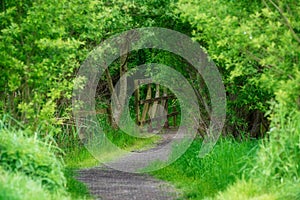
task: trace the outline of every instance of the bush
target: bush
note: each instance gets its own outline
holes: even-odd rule
[[[42,183],[41,180],[33,180],[29,177],[19,172],[15,173],[11,173],[0,168],[0,199],[7,200],[5,199],[14,200],[33,200],[46,199],[44,200],[51,199],[68,199],[68,197],[66,196],[55,194],[50,193],[49,191],[44,188]]]
[[[300,87],[299,56],[300,41],[299,37],[300,17],[299,1],[292,0],[274,1],[269,0],[265,1],[243,1],[221,0],[212,1],[208,0],[179,0],[177,4],[177,11],[180,15],[182,19],[190,23],[194,30],[192,33],[197,41],[201,42],[211,57],[216,63],[223,76],[224,83],[226,87],[228,100],[227,125],[230,129],[235,130],[239,133],[242,130],[253,134],[257,132],[264,133],[268,127],[262,114],[270,110],[270,101],[276,102],[274,104],[282,103],[286,105],[286,109],[290,110],[296,107],[300,108],[300,102],[299,91]],[[246,127],[243,122],[247,122]]]
[[[251,178],[259,185],[269,191],[277,192],[279,197],[282,199],[300,199],[300,193],[299,189],[300,185],[300,111],[296,111],[292,112],[287,115],[278,111],[280,113],[277,120],[274,120],[273,127],[270,132],[270,138],[263,144],[261,146],[253,166],[251,173]]]
[[[265,143],[261,145],[260,151],[258,153],[252,172],[252,177],[265,177],[262,179],[260,178],[260,180],[264,181],[264,185],[275,182],[279,183],[283,183],[287,180],[299,180],[300,174],[300,112],[292,112],[286,118],[283,113],[280,116],[279,123],[273,125],[273,127],[270,132],[270,136]]]
[[[5,199],[20,199],[19,197],[31,199],[31,195],[41,192],[46,194],[40,197],[47,197],[53,195],[57,195],[68,196],[65,190],[66,180],[64,176],[64,164],[62,159],[57,154],[60,150],[49,142],[43,142],[36,137],[29,137],[23,129],[16,130],[11,127],[11,121],[4,118],[0,122],[0,168],[1,178],[0,182],[3,183],[0,188],[2,197]],[[27,193],[28,191],[28,196],[22,194]],[[26,192],[28,186],[30,189]]]
[[[5,170],[12,172],[19,172],[31,177],[36,180],[41,180],[43,185],[50,190],[56,190],[65,186],[65,180],[63,172],[63,167],[62,161],[58,160],[55,156],[53,152],[53,148],[49,143],[47,146],[36,138],[26,137],[22,131],[11,131],[7,129],[2,129],[0,132],[0,166]]]
[[[218,195],[217,199],[227,200],[250,199],[284,199],[296,200],[300,199],[300,181],[299,177],[300,173],[300,112],[296,111],[292,112],[287,115],[283,112],[277,111],[277,118],[272,125],[271,131],[269,133],[269,138],[266,138],[264,143],[262,143],[256,157],[250,163],[244,173],[250,179],[246,181],[242,180],[237,181],[237,182]]]

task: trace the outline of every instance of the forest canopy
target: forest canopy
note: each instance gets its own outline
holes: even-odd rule
[[[12,126],[20,126],[30,137],[38,133],[37,137],[43,140],[51,138],[61,147],[65,147],[62,137],[69,137],[69,141],[79,141],[72,111],[72,92],[75,84],[80,84],[76,78],[79,68],[91,51],[108,38],[128,30],[145,27],[161,27],[177,31],[190,37],[198,42],[216,65],[221,75],[226,91],[227,106],[226,111],[226,121],[222,136],[229,136],[242,141],[251,138],[261,138],[264,142],[260,146],[255,162],[248,170],[251,178],[249,182],[239,182],[228,190],[228,194],[234,193],[235,189],[244,184],[255,185],[256,181],[264,188],[269,184],[275,187],[283,183],[287,185],[289,191],[297,190],[291,185],[299,186],[300,164],[300,34],[300,2],[295,0],[258,0],[252,1],[210,0],[51,0],[1,0],[0,10],[0,119],[6,119],[10,115]],[[188,62],[171,53],[154,49],[143,49],[123,55],[110,66],[103,77],[99,81],[96,97],[98,107],[109,110],[113,93],[112,88],[125,73],[136,66],[147,63],[161,63],[172,67],[183,75],[193,87],[198,98],[204,121],[199,123],[199,136],[203,136],[209,121],[210,100],[205,83]],[[101,121],[115,131],[112,137],[118,137],[118,129],[109,113]],[[1,135],[13,135],[14,130],[0,131]],[[8,170],[0,164],[0,171]],[[291,191],[284,198],[293,196]],[[0,159],[3,149],[0,143]],[[128,84],[126,80],[122,81],[123,86]],[[23,133],[16,136],[23,139]],[[147,96],[145,89],[142,96]],[[299,191],[293,195],[300,195]],[[58,187],[63,187],[61,182]],[[133,107],[132,101],[129,106]]]

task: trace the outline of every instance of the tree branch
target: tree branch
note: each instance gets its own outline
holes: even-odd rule
[[[271,0],[268,0],[276,9],[281,15],[283,18],[286,24],[291,32],[293,36],[296,40],[299,44],[300,43],[300,39],[296,33],[295,32],[286,16],[284,14],[283,10],[276,4]]]

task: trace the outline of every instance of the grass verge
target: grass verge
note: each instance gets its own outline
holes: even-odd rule
[[[117,146],[127,151],[144,150],[154,147],[157,142],[162,138],[156,135],[152,137],[148,138],[136,138],[128,135],[120,131],[116,132],[110,132],[107,137]],[[93,167],[98,166],[101,164],[83,145],[79,144],[71,147],[72,148],[65,149],[66,155],[64,159],[68,167],[77,169]],[[113,152],[109,151],[100,156],[104,159],[101,159],[107,161],[116,159],[119,155],[118,155]]]
[[[77,174],[76,175],[76,171],[74,168],[70,168],[68,166],[65,170],[65,174],[64,172],[67,182],[67,191],[71,196],[72,199],[76,199],[80,200],[85,199],[93,199],[92,195],[90,195],[89,191],[86,185],[79,181],[75,178]]]
[[[87,186],[81,182],[76,179],[76,170],[98,166],[101,164],[82,144],[72,145],[71,148],[64,149],[66,153],[64,160],[67,166],[65,170],[65,176],[67,180],[67,190],[70,194],[73,199],[94,199],[89,193]],[[108,137],[113,143],[127,151],[140,150],[144,150],[152,147],[160,140],[160,136],[152,136],[154,137],[144,139],[131,137],[124,133],[120,132],[110,132]],[[115,159],[120,155],[117,155],[113,152],[107,152],[104,156],[106,161]]]
[[[198,155],[201,145],[201,141],[197,139],[193,142],[187,151],[176,161],[167,167],[151,173],[156,177],[170,182],[182,191],[183,194],[182,199],[202,199],[206,197],[214,197],[218,192],[226,189],[226,187],[234,183],[237,179],[242,177],[243,168],[248,161],[254,157],[258,144],[257,140],[238,142],[229,138],[224,138],[219,140],[214,149],[210,154],[203,158],[199,158]]]

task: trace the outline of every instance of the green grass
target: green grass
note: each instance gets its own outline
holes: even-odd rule
[[[237,181],[237,182],[232,185],[229,186],[225,191],[221,192],[214,198],[205,198],[205,200],[274,200],[278,199],[278,196],[274,193],[263,191],[263,189],[258,185],[250,181],[240,180]]]
[[[67,190],[71,195],[72,199],[94,199],[89,193],[88,188],[84,184],[75,179],[76,174],[76,170],[84,168],[89,168],[101,165],[101,164],[82,144],[78,143],[74,143],[69,147],[64,149],[66,153],[64,158],[65,164],[66,162],[67,167],[65,171],[65,175],[67,180]],[[136,150],[147,149],[153,147],[160,138],[159,136],[155,136],[150,138],[144,139],[135,138],[124,133],[119,131],[111,131],[108,133],[108,137],[112,142],[125,150],[130,151]],[[107,161],[115,159],[121,155],[117,155],[113,152],[108,152],[103,156],[102,162],[103,160]]]
[[[277,122],[272,124],[273,127],[269,133],[269,136],[259,142],[255,141],[245,141],[239,142],[229,139],[223,139],[219,141],[214,150],[210,155],[201,159],[196,158],[198,150],[197,147],[201,144],[196,140],[189,150],[177,161],[168,167],[159,171],[154,173],[154,175],[165,180],[169,180],[182,190],[184,199],[228,200],[300,200],[300,181],[299,177],[300,173],[300,112],[293,112],[287,115],[280,114]]]
[[[15,173],[8,171],[4,170],[0,168],[0,199],[3,200],[38,200],[43,199],[48,200],[57,199],[66,200],[70,199],[67,193],[62,191],[58,192],[51,191],[45,188],[41,180],[34,179],[29,176],[24,174],[20,172],[15,172]]]
[[[229,200],[256,199],[285,200],[287,199],[292,200],[300,200],[300,166],[299,168],[300,160],[300,112],[295,111],[286,115],[283,113],[279,113],[278,118],[274,118],[271,126],[273,127],[269,133],[269,137],[265,139],[263,143],[260,144],[258,153],[254,160],[250,164],[247,174],[249,175],[249,179],[245,181],[244,180],[240,180],[223,192],[219,193],[216,199]]]
[[[206,198],[206,200],[288,200],[286,199],[293,200],[300,200],[300,192],[299,190],[300,186],[300,182],[291,181],[288,183],[282,184],[278,184],[270,183],[270,185],[265,186],[261,184],[257,180],[253,179],[247,180],[242,179],[237,181],[232,185],[231,185],[224,191],[219,192],[215,198]],[[263,177],[260,178],[263,179]]]
[[[77,169],[93,167],[99,165],[99,161],[93,157],[90,153],[85,147],[81,146],[77,147],[74,147],[72,151],[70,148],[66,154],[64,159],[67,166],[67,167]]]
[[[22,130],[18,130],[0,129],[0,166],[5,170],[9,171],[13,173],[17,172],[25,174],[35,180],[42,180],[43,186],[49,190],[54,191],[62,189],[65,184],[65,178],[63,172],[64,168],[64,164],[61,157],[56,154],[60,152],[54,145],[43,142],[36,138],[27,136]]]
[[[65,170],[65,176],[67,180],[67,191],[71,196],[72,199],[76,199],[80,200],[85,199],[93,199],[92,195],[90,194],[88,189],[86,185],[79,181],[75,178],[77,174],[76,175],[75,169],[67,167]]]
[[[119,147],[129,152],[136,150],[143,150],[148,149],[154,146],[159,141],[161,137],[156,135],[152,137],[148,138],[137,138],[126,134],[121,131],[110,131],[107,135],[110,141]],[[71,148],[65,149],[66,155],[64,159],[68,167],[76,169],[94,167],[102,164],[81,144],[73,145]],[[120,156],[117,152],[107,151],[101,155],[101,161],[108,161],[116,159]]]
[[[220,139],[212,152],[205,157],[200,159],[198,155],[201,144],[199,139],[195,140],[190,147],[184,154],[184,155],[172,164],[160,170],[150,173],[159,178],[170,182],[182,191],[184,199],[202,199],[205,197],[212,197],[219,193],[218,192],[226,189],[226,187],[234,183],[237,179],[242,177],[242,169],[248,161],[249,159],[253,159],[257,148],[257,140],[250,141],[238,142],[232,139]]]
[[[70,197],[66,190],[66,180],[64,174],[64,164],[60,155],[62,151],[50,142],[52,140],[46,141],[38,138],[38,131],[34,137],[30,131],[25,131],[22,127],[12,126],[9,120],[0,120],[0,199],[18,200],[25,199],[46,199],[70,199]]]

